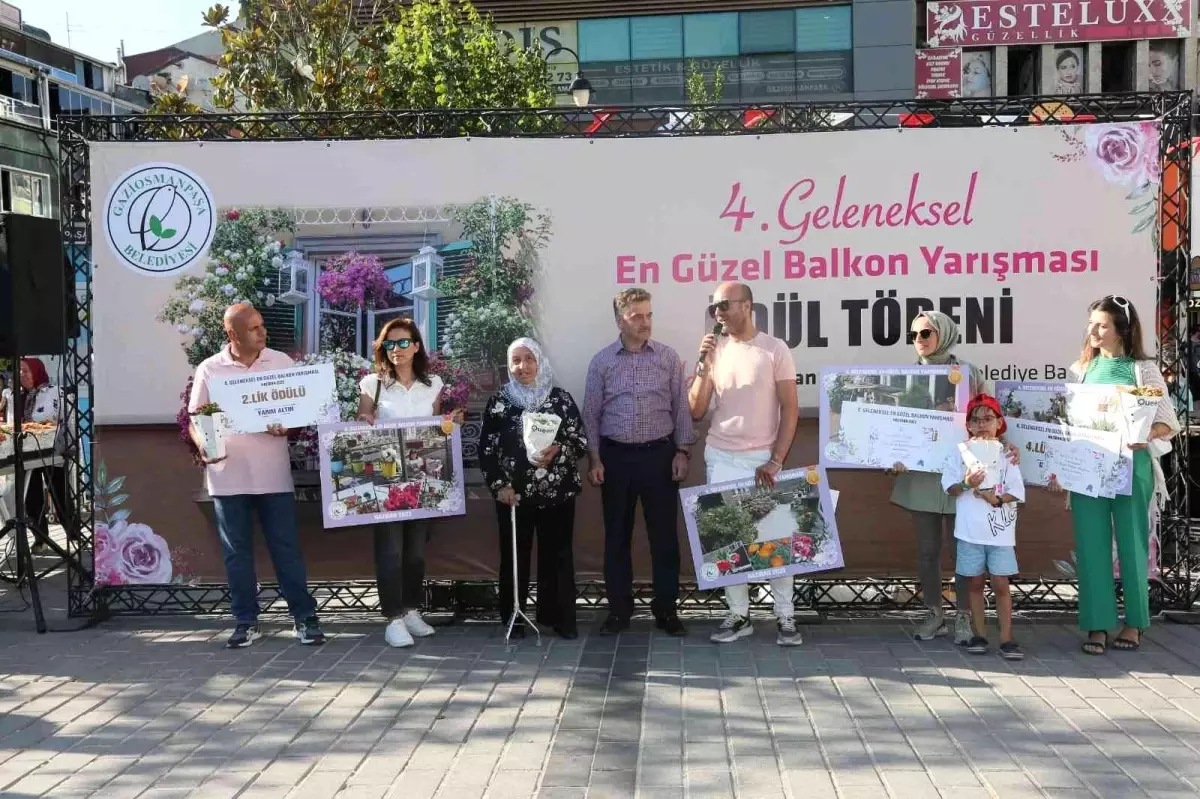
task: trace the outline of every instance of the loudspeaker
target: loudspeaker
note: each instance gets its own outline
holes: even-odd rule
[[[70,271],[58,222],[54,219],[17,214],[2,214],[0,218],[0,356],[57,355],[64,353],[67,336],[66,319],[73,315],[73,299],[67,295],[68,273],[73,283],[73,270]]]

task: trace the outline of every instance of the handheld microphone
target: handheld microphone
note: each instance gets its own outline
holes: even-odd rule
[[[707,372],[707,364],[702,353],[698,355],[698,360],[695,372],[696,376],[701,377]],[[717,321],[712,328],[711,333],[714,337],[718,337],[722,335],[723,331],[723,324]]]

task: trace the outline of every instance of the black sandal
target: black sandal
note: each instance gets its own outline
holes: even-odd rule
[[[1122,651],[1137,651],[1140,647],[1140,631],[1138,631],[1139,639],[1135,641],[1131,639],[1119,636],[1114,639],[1112,643],[1112,649]]]
[[[1105,654],[1108,646],[1109,635],[1107,631],[1089,631],[1089,640],[1084,641],[1081,648],[1084,653],[1093,656],[1099,656]],[[1090,640],[1090,636],[1096,632],[1103,632],[1104,636],[1103,642],[1099,641]]]

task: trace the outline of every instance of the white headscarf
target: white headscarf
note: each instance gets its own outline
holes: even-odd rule
[[[553,388],[554,380],[554,373],[539,344],[531,338],[522,337],[513,341],[509,346],[507,352],[507,361],[510,371],[510,378],[501,391],[505,398],[524,410],[535,411],[544,403]],[[522,347],[529,349],[538,365],[538,370],[532,385],[523,385],[511,375],[512,357],[514,350]]]

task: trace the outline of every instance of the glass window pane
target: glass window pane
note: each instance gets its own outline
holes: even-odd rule
[[[31,176],[24,173],[13,172],[10,177],[11,195],[11,212],[22,214],[34,214]]]
[[[791,10],[744,12],[740,14],[740,50],[741,54],[764,53],[791,53],[795,46],[795,13]]]
[[[49,200],[46,181],[44,178],[34,178],[32,183],[33,197],[33,213],[36,215],[46,217],[50,216],[49,209]]]
[[[591,105],[596,106],[627,104],[632,102],[632,85],[631,66],[629,62],[590,62],[584,61],[581,65],[581,69],[593,88]]]
[[[631,101],[635,104],[679,104],[685,101],[683,62],[679,59],[651,59],[653,60],[634,61],[629,64],[631,84]]]
[[[615,19],[580,20],[578,24],[578,34],[581,61],[590,62],[628,61],[630,57],[629,18],[613,18]]]
[[[685,55],[691,57],[737,56],[738,52],[738,13],[692,14],[684,17],[684,33]]]
[[[797,52],[810,52],[840,50],[849,50],[852,46],[852,26],[851,5],[826,8],[806,8],[796,9],[796,39],[795,48]]]
[[[631,58],[635,60],[644,59],[677,59],[683,56],[683,24],[681,16],[633,17],[630,22]]]

